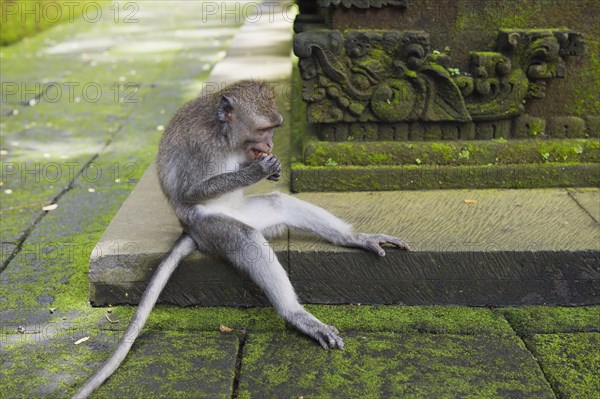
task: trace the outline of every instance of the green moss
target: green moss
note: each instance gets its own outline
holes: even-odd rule
[[[467,160],[470,158],[470,151],[466,149],[465,150],[461,150],[459,154],[458,155],[459,158]]]
[[[514,336],[495,337],[492,341],[481,336],[441,334],[406,334],[394,332],[378,333],[345,333],[346,351],[323,351],[317,346],[307,346],[308,340],[295,333],[274,336],[269,334],[252,335],[246,343],[245,351],[249,354],[256,351],[261,355],[252,356],[252,361],[244,361],[243,377],[240,386],[241,397],[320,397],[325,398],[352,397],[371,398],[392,397],[413,398],[432,397],[446,398],[451,391],[453,396],[472,398],[502,397],[506,392],[525,397],[547,397],[551,392],[539,370],[528,353]],[[269,378],[266,372],[276,370],[290,378],[277,384],[264,384],[265,380]]]
[[[574,85],[574,100],[573,104],[566,104],[571,106],[573,113],[577,115],[600,115],[600,99],[598,95],[600,92],[600,38],[591,39],[586,41],[587,53],[584,62],[586,67],[582,70],[580,78]]]
[[[558,397],[573,398],[595,398],[600,390],[600,378],[598,378],[598,370],[600,370],[600,333],[590,333],[564,334],[537,334],[526,340],[529,346],[533,351],[547,379]]]
[[[345,330],[379,332],[383,331],[443,333],[462,334],[476,334],[480,333],[507,334],[511,333],[510,327],[503,318],[496,315],[487,309],[462,307],[420,306],[399,307],[395,306],[328,306],[306,305],[308,309],[319,318],[335,324],[338,329]]]
[[[457,31],[471,30],[475,27],[482,30],[489,31],[495,31],[504,28],[534,28],[539,18],[540,14],[539,6],[538,2],[521,2],[511,3],[494,1],[487,3],[485,7],[481,8],[481,12],[474,12],[469,6],[469,2],[459,2],[457,17],[455,21],[455,27]]]
[[[589,163],[548,163],[546,164],[527,164],[517,165],[449,166],[443,167],[426,165],[380,166],[348,166],[329,169],[322,167],[311,167],[304,165],[300,167],[292,167],[291,180],[293,192],[314,191],[363,191],[456,188],[531,188],[554,187],[582,187],[599,185],[600,165]]]
[[[541,133],[543,133],[545,128],[545,123],[543,123],[541,119],[532,119],[530,123],[528,125],[529,131],[529,135],[534,137]]]
[[[455,160],[457,155],[456,153],[457,149],[455,145],[444,143],[435,142],[430,144],[430,148],[433,153],[439,154],[443,160],[447,163],[451,163]],[[460,159],[460,152],[459,157]],[[436,157],[431,157],[434,158]]]
[[[388,67],[387,65],[391,64],[390,56],[387,52],[379,48],[373,48],[368,51],[368,56],[363,58],[359,60],[359,64],[371,70],[378,71]]]
[[[535,333],[555,333],[578,332],[600,332],[600,307],[596,306],[586,307],[558,307],[536,306],[534,307],[515,307],[499,309],[500,314],[504,315],[519,335],[526,336]]]
[[[326,166],[331,158],[339,166],[400,165],[413,164],[415,159],[419,159],[423,165],[478,165],[497,164],[506,165],[531,164],[546,162],[562,163],[567,162],[600,162],[600,141],[593,139],[513,140],[474,141],[420,142],[355,142],[351,143],[319,142],[311,142],[305,149],[305,163],[310,166]],[[539,155],[549,153],[545,159]]]
[[[54,0],[51,2],[39,0],[3,0],[0,10],[0,20],[3,22],[0,25],[0,46],[6,46],[15,43],[26,37],[30,37],[44,30],[61,23],[70,22],[83,16],[86,5],[91,2],[94,7],[92,11],[96,11],[99,5],[104,6],[109,3],[107,0],[86,0],[82,2],[75,2],[67,0]]]
[[[469,54],[477,55],[483,58],[487,58],[496,59],[497,62],[503,58],[502,54],[494,51],[474,51]]]

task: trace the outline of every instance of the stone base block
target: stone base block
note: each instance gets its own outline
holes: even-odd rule
[[[341,304],[345,303],[422,305],[447,304],[482,306],[540,304],[580,305],[600,303],[600,228],[597,207],[600,196],[599,189],[571,190],[549,189],[545,190],[464,190],[354,193],[304,193],[297,197],[320,206],[355,225],[355,231],[395,235],[409,242],[413,249],[410,253],[389,247],[384,258],[360,250],[336,247],[319,238],[294,232],[272,243],[274,253],[287,271],[303,303]],[[122,303],[137,304],[159,261],[181,233],[178,223],[158,188],[155,169],[151,166],[111,223],[92,255],[90,267],[90,302],[97,306]],[[195,253],[183,261],[164,291],[160,301],[179,305],[228,306],[268,306],[268,301],[252,282],[222,260]]]

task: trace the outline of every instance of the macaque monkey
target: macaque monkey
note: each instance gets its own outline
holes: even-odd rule
[[[281,176],[281,164],[273,153],[273,131],[282,124],[283,119],[276,109],[273,90],[264,82],[247,80],[235,83],[216,93],[202,96],[184,105],[174,116],[168,125],[161,140],[157,157],[157,168],[160,185],[182,226],[183,233],[162,261],[145,292],[123,339],[113,354],[74,397],[87,397],[115,371],[125,357],[148,317],[166,283],[180,261],[194,250],[220,256],[245,273],[262,289],[280,317],[303,333],[314,339],[325,349],[344,349],[344,342],[336,328],[323,323],[303,308],[297,298],[286,272],[268,245],[267,239],[278,235],[288,228],[314,233],[337,245],[362,248],[381,256],[386,255],[381,245],[390,244],[408,251],[409,245],[397,238],[387,235],[354,233],[350,225],[321,208],[291,196],[277,192],[258,196],[244,196],[243,189],[264,179],[277,181]]]

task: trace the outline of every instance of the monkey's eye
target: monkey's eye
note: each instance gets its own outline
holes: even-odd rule
[[[274,126],[270,126],[262,128],[258,128],[257,131],[260,132],[264,133],[268,133],[272,132],[275,128],[279,127],[281,125],[272,125]]]

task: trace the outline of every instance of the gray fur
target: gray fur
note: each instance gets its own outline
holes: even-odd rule
[[[271,153],[273,146],[273,129],[282,124],[282,117],[276,110],[272,90],[264,82],[240,81],[213,95],[202,96],[186,104],[177,112],[168,125],[162,138],[157,157],[157,167],[160,184],[182,225],[184,234],[172,251],[159,266],[128,330],[133,327],[137,333],[133,335],[124,334],[131,342],[121,342],[112,357],[75,397],[85,397],[114,372],[124,358],[148,316],[167,280],[179,261],[190,252],[192,242],[202,253],[219,255],[250,277],[264,292],[282,318],[300,331],[314,339],[325,349],[344,348],[344,342],[335,327],[322,323],[300,305],[286,272],[271,249],[266,239],[280,234],[288,227],[317,234],[337,245],[362,248],[384,257],[383,244],[391,244],[408,251],[409,246],[397,238],[385,235],[353,233],[351,226],[321,208],[285,194],[275,193],[262,196],[244,197],[242,189],[263,179],[278,180],[281,170],[280,161]]]

